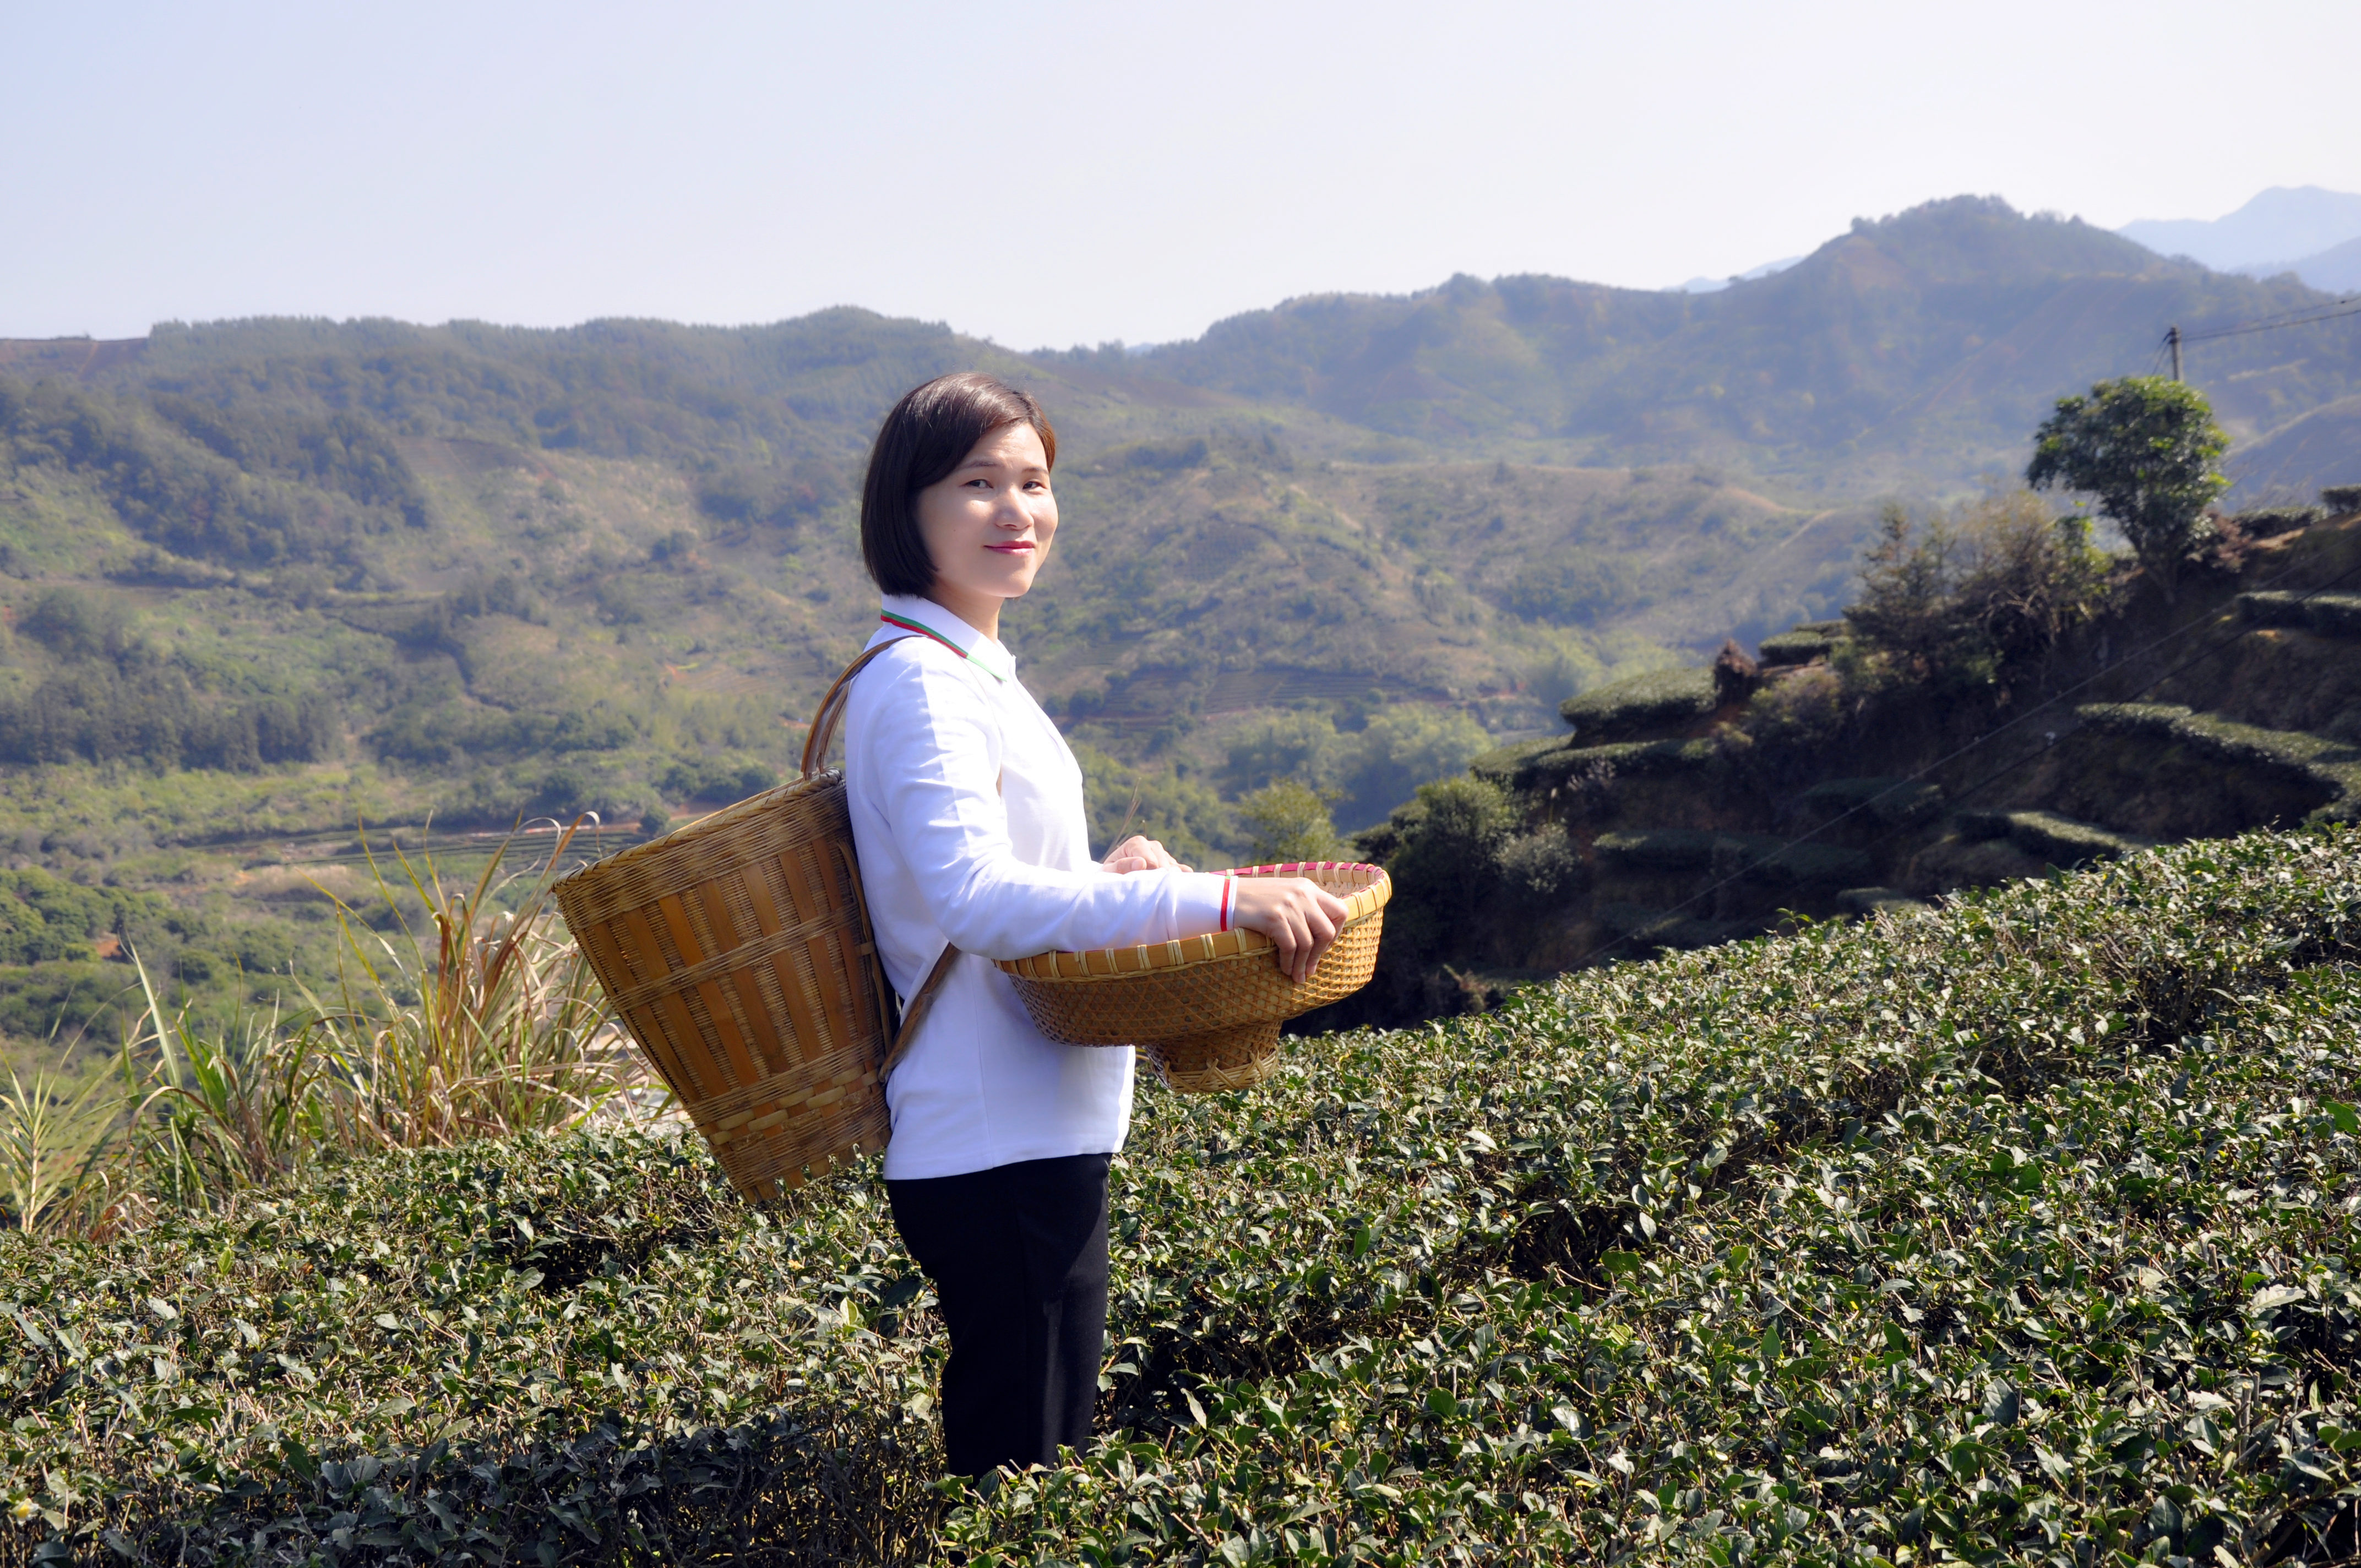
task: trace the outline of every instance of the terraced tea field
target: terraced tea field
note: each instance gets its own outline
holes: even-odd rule
[[[873,1169],[845,1172],[769,1213],[739,1206],[695,1144],[606,1132],[347,1165],[224,1214],[172,1220],[107,1244],[0,1243],[0,1476],[15,1511],[0,1563],[96,1557],[163,1562],[1170,1562],[2251,1563],[2349,1560],[2361,1501],[2361,1289],[2352,1276],[2361,1131],[2361,833],[2332,827],[2161,850],[1914,912],[1566,977],[1478,1020],[1299,1042],[1282,1076],[1251,1094],[1182,1101],[1149,1091],[1118,1174],[1115,1306],[1097,1451],[980,1490],[939,1482],[931,1393],[940,1343],[928,1293],[895,1242]]]

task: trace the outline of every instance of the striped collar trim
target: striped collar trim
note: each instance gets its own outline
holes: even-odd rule
[[[922,636],[944,647],[1004,684],[1012,677],[1014,662],[1006,650],[994,640],[986,638],[930,601],[895,596],[881,609],[880,621],[884,626]]]

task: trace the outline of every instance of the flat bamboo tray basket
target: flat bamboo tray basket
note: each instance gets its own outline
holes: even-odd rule
[[[1185,1094],[1249,1088],[1276,1070],[1281,1022],[1345,997],[1367,983],[1373,971],[1390,883],[1383,869],[1365,864],[1323,861],[1259,866],[1235,871],[1236,876],[1301,876],[1318,883],[1347,904],[1347,921],[1309,981],[1299,986],[1278,968],[1273,942],[1259,933],[1239,930],[1150,946],[1046,954],[997,963],[1008,974],[1037,1025],[1050,1039],[1071,1045],[1136,1045],[1169,1087]]]

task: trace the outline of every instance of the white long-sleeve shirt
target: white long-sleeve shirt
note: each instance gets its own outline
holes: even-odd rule
[[[873,643],[895,641],[854,679],[845,709],[847,795],[865,898],[889,983],[906,1001],[950,942],[962,950],[886,1087],[893,1128],[884,1166],[889,1180],[962,1174],[1024,1160],[1120,1150],[1128,1129],[1135,1069],[1131,1047],[1066,1047],[1045,1038],[993,959],[1170,940],[1226,928],[1229,881],[1218,875],[1167,871],[1111,874],[1090,855],[1081,770],[1055,726],[1016,678],[1007,649],[928,599],[888,595]]]

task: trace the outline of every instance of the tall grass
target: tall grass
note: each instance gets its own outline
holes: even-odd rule
[[[158,1205],[211,1208],[316,1163],[393,1148],[435,1146],[573,1124],[647,1080],[641,1061],[605,1014],[599,991],[559,921],[550,892],[580,824],[556,831],[548,856],[522,873],[501,872],[513,835],[474,880],[448,881],[430,852],[369,859],[374,894],[366,911],[335,898],[340,936],[336,978],[324,997],[293,979],[297,1002],[209,1026],[168,1008],[140,965],[143,1010],[123,1042],[117,1069],[68,1100],[47,1076],[0,1090],[0,1188],[8,1223],[23,1230],[89,1234],[124,1223]]]
[[[111,1194],[110,1159],[115,1150],[121,1102],[119,1086],[110,1075],[100,1074],[74,1092],[58,1074],[38,1071],[28,1085],[11,1068],[5,1091],[0,1091],[0,1201],[5,1201],[6,1224],[24,1233],[44,1232],[69,1219],[83,1229],[108,1205],[90,1201]]]

